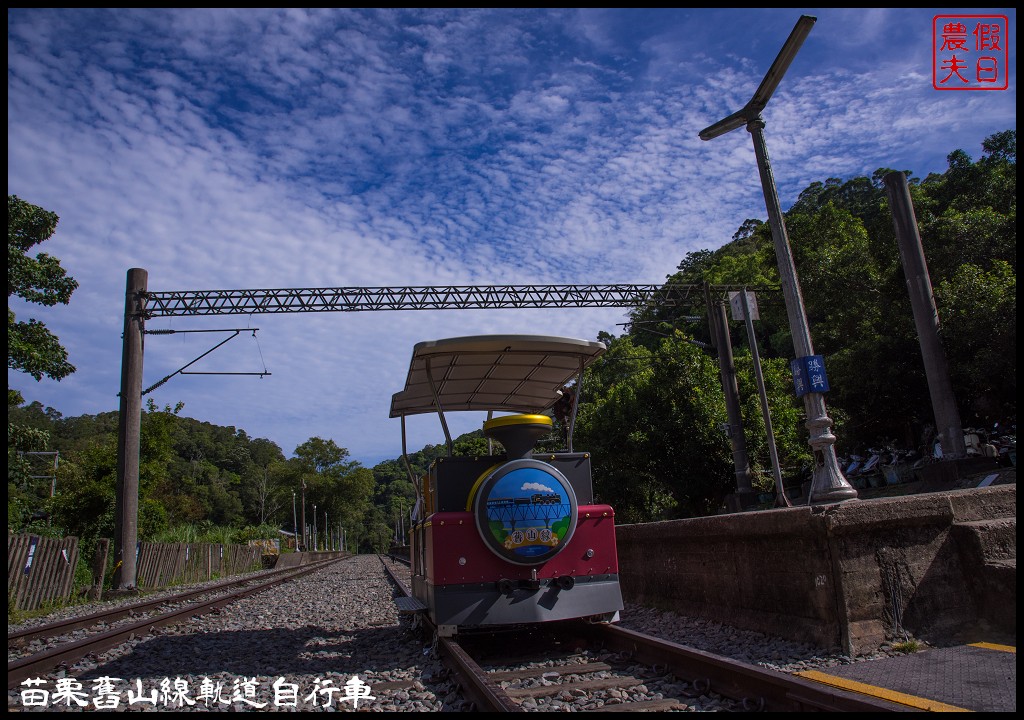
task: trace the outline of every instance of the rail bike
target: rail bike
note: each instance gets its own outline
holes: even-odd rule
[[[613,508],[594,502],[590,453],[573,450],[572,439],[584,369],[606,351],[604,343],[561,337],[517,335],[486,335],[422,342],[415,345],[404,388],[392,397],[390,417],[401,418],[403,459],[417,495],[410,531],[411,593],[401,610],[426,614],[441,635],[450,636],[471,629],[579,619],[614,623],[623,606],[619,584]],[[448,454],[434,461],[424,476],[416,477],[409,464],[406,443],[406,417],[436,412],[445,434]],[[481,427],[493,454],[476,457],[454,456],[446,414],[454,412],[486,413]],[[553,432],[553,413],[560,414],[565,450],[534,453],[538,441]]]

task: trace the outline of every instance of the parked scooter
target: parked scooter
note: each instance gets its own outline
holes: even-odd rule
[[[1015,467],[1016,463],[1016,429],[1015,424],[1003,425],[996,423],[989,438],[989,442],[994,446],[998,463],[1001,467]]]

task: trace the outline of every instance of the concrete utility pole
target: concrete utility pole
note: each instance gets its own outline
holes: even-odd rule
[[[745,125],[751,135],[765,199],[795,352],[798,360],[815,356],[794,262],[763,134],[765,124],[760,115],[817,19],[810,16],[801,16],[779,54],[752,98],[744,108],[701,131],[699,135],[702,140],[710,140]],[[810,444],[814,454],[814,466],[811,487],[808,499],[809,504],[844,501],[857,498],[857,492],[843,476],[834,451],[835,436],[831,431],[832,421],[827,415],[823,393],[811,391],[803,395]]]
[[[897,170],[883,177],[889,199],[899,251],[905,275],[923,359],[938,434],[944,459],[958,459],[966,457],[966,444],[940,335],[940,323],[906,176]]]
[[[761,363],[747,291],[745,287],[739,294],[743,319],[745,323],[760,400],[763,419],[765,426],[768,446],[776,488],[775,507],[791,507],[792,505],[785,493],[774,435],[770,412]]]
[[[752,505],[756,499],[753,489],[741,412],[741,407],[736,373],[727,316],[724,302],[711,297],[710,287],[705,286],[711,339],[717,351],[722,385],[725,398],[728,421],[728,435],[730,440],[734,462],[737,489],[735,494],[726,500],[730,511],[742,510]]]
[[[142,393],[145,308],[148,274],[145,269],[133,268],[128,271],[126,283],[121,382],[118,427],[117,492],[115,506],[114,555],[115,567],[113,585],[115,589],[130,589],[136,586],[136,559]]]

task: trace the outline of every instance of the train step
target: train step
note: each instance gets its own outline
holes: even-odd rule
[[[415,614],[427,610],[427,606],[417,598],[413,597],[400,597],[395,599],[395,602],[400,613],[405,614]]]

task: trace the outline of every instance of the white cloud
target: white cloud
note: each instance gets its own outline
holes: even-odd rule
[[[521,488],[522,491],[529,491],[533,490],[539,492],[548,493],[552,493],[555,491],[552,488],[539,483],[532,482],[530,483],[524,483]]]

